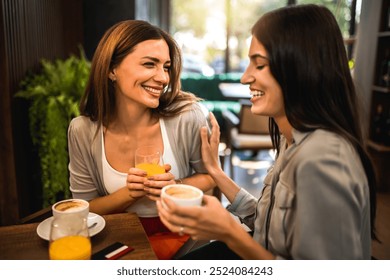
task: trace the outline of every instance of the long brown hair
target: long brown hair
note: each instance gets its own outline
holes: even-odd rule
[[[354,146],[360,157],[368,180],[370,191],[371,217],[372,238],[376,239],[374,228],[376,208],[376,200],[375,193],[376,185],[375,174],[372,163],[366,149],[360,123],[360,105],[349,69],[347,56],[341,32],[334,16],[327,8],[315,5],[290,6],[269,12],[259,19],[252,29],[252,34],[263,44],[268,54],[270,71],[281,87],[283,95],[286,115],[291,125],[297,130],[306,132],[320,128],[334,132],[342,136]],[[275,121],[270,117],[270,131],[274,146],[279,151],[280,136],[278,127]]]
[[[127,55],[131,53],[136,45],[147,40],[154,40],[164,39],[168,46],[171,62],[171,66],[169,70],[170,81],[168,85],[168,90],[161,95],[159,106],[155,109],[151,109],[154,114],[167,117],[173,116],[187,109],[188,105],[200,100],[194,95],[180,90],[180,75],[182,62],[180,50],[173,38],[167,33],[158,27],[152,25],[146,21],[138,20],[125,20],[114,25],[105,32],[99,43],[92,59],[90,76],[85,91],[80,103],[80,109],[81,115],[88,116],[92,121],[96,121],[99,127],[102,125],[107,126],[116,115],[115,91],[113,82],[109,78],[110,71],[119,65]]]

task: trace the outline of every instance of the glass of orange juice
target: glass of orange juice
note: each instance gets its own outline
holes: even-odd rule
[[[152,146],[144,146],[138,148],[135,153],[135,167],[143,170],[147,172],[147,176],[152,176],[157,174],[161,174],[165,173],[164,162],[163,164],[162,154],[156,147]]]
[[[91,258],[91,243],[86,219],[76,215],[69,214],[54,218],[51,224],[50,235],[49,254],[50,260],[87,260]]]

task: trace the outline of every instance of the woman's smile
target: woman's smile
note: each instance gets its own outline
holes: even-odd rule
[[[143,86],[144,89],[150,94],[154,96],[159,98],[163,91],[163,87],[158,87],[158,88],[147,86]]]
[[[252,99],[253,99],[257,97],[261,97],[265,95],[264,91],[258,90],[251,90],[250,93],[252,97]]]

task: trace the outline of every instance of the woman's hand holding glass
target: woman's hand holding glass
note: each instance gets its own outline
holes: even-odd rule
[[[169,164],[163,164],[162,153],[152,146],[145,146],[136,150],[135,157],[135,168],[130,168],[127,180],[127,185],[131,193],[131,196],[135,198],[139,198],[146,195],[150,200],[158,200],[161,193],[161,188],[167,185],[175,183],[174,179],[174,175],[170,173],[171,167]]]
[[[163,174],[154,175],[149,177],[147,176],[147,172],[141,169],[137,168],[130,168],[128,173],[127,180],[127,187],[130,192],[130,196],[135,199],[138,199],[146,195],[151,199],[155,200],[159,199],[160,194],[163,187],[167,185],[176,183],[174,175],[170,173],[171,167],[169,164],[165,164],[164,167],[165,173]]]
[[[136,200],[139,199],[143,197],[147,194],[144,189],[145,188],[144,183],[147,179],[146,180],[147,172],[138,168],[130,168],[128,172],[127,179],[127,187],[130,193],[130,197]]]
[[[165,186],[171,184],[175,184],[175,178],[173,174],[169,172],[171,170],[171,166],[169,164],[165,164],[164,166],[165,172],[164,174],[159,174],[148,177],[146,179],[144,182],[144,189],[147,193],[148,198],[155,201],[159,200],[161,193],[161,189]]]

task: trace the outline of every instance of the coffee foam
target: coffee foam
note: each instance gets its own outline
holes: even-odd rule
[[[166,193],[169,195],[177,198],[186,199],[196,198],[199,197],[199,193],[193,190],[187,188],[177,187],[172,187],[168,189],[167,188]]]
[[[71,212],[85,207],[85,204],[81,203],[83,202],[75,201],[65,201],[67,202],[60,203],[54,207],[58,211],[67,212]]]

